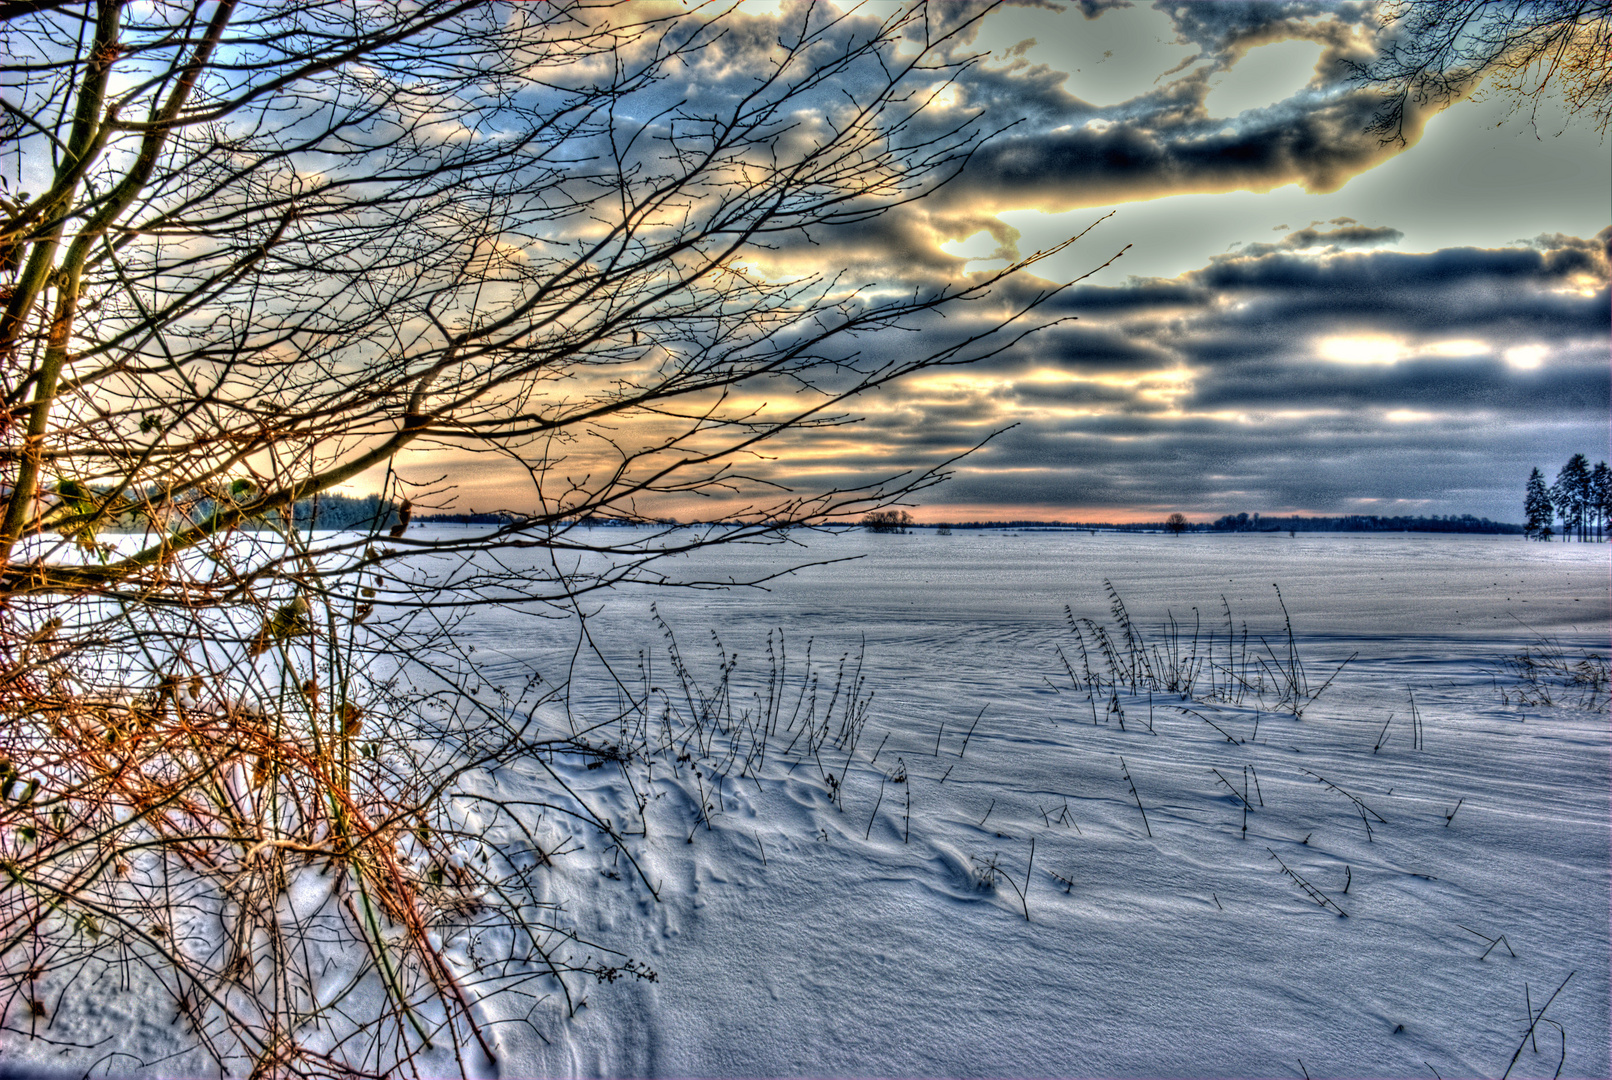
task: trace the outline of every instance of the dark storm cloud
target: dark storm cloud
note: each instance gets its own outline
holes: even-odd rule
[[[1254,256],[1234,255],[1215,258],[1209,267],[1188,275],[1189,280],[1216,291],[1267,288],[1305,288],[1330,292],[1378,294],[1398,290],[1467,284],[1476,281],[1521,281],[1554,282],[1576,273],[1596,272],[1593,262],[1576,249],[1559,254],[1555,251],[1516,247],[1500,249],[1454,248],[1421,255],[1379,252],[1322,259],[1287,253],[1261,253]]]
[[[1412,333],[1453,335],[1463,332],[1532,336],[1561,341],[1601,331],[1606,323],[1607,304],[1604,291],[1590,296],[1554,295],[1547,293],[1508,296],[1505,303],[1496,305],[1494,293],[1504,292],[1484,285],[1467,289],[1431,286],[1419,293],[1407,289],[1331,290],[1322,287],[1276,296],[1263,296],[1247,300],[1247,308],[1223,313],[1218,321],[1225,326],[1279,327],[1284,319],[1314,329],[1348,329],[1365,322],[1379,330]]]
[[[1207,268],[1182,275],[1183,286],[1235,303],[1221,303],[1194,323],[1195,330],[1215,329],[1218,335],[1199,346],[1185,345],[1186,353],[1200,360],[1214,359],[1223,343],[1241,331],[1265,336],[1278,329],[1290,337],[1293,328],[1426,334],[1527,337],[1559,343],[1604,333],[1608,318],[1605,245],[1577,238],[1543,237],[1528,246],[1499,249],[1458,248],[1420,254],[1388,252],[1307,254],[1287,252],[1216,257]],[[1595,291],[1572,287],[1583,282],[1602,283]]]
[[[1116,9],[1132,7],[1130,0],[1075,0],[1074,7],[1088,20],[1095,19],[1105,12]]]
[[[1041,367],[1049,367],[1072,374],[1157,370],[1173,363],[1174,355],[1170,350],[1146,339],[1126,333],[1122,327],[1075,322],[1062,324],[1042,331],[1033,337],[1028,347],[970,366],[969,372],[996,375],[1024,374]]]
[[[1090,127],[1039,134],[1010,134],[993,142],[973,159],[965,175],[944,193],[945,204],[986,200],[998,204],[1035,204],[1047,209],[1108,204],[1189,192],[1261,191],[1296,182],[1313,191],[1330,191],[1385,156],[1377,140],[1360,135],[1376,106],[1375,96],[1358,93],[1307,108],[1271,109],[1233,125],[1220,120],[1190,119],[1173,109],[1160,115],[1123,121],[1102,131]]]
[[[1023,121],[975,155],[964,175],[941,195],[945,205],[1037,205],[1047,210],[1109,204],[1189,192],[1261,191],[1296,182],[1313,191],[1330,191],[1396,151],[1366,131],[1381,97],[1350,82],[1348,62],[1369,59],[1376,26],[1372,4],[1213,4],[1156,4],[1173,21],[1179,40],[1199,50],[1146,94],[1101,109],[1064,90],[1065,74],[1025,62],[971,69],[962,80],[969,105],[998,113],[1007,104]],[[1307,40],[1321,46],[1318,81],[1285,100],[1229,119],[1211,116],[1205,104],[1214,77],[1234,67],[1250,48],[1290,40]],[[1410,138],[1418,138],[1423,117],[1411,116]]]
[[[1057,309],[1076,313],[1102,314],[1188,306],[1199,307],[1211,302],[1214,293],[1180,279],[1133,279],[1129,285],[1121,287],[1079,286],[1066,290],[1057,301]]]
[[[1189,2],[1168,2],[1155,5],[1168,13],[1179,35],[1197,45],[1205,54],[1218,55],[1252,41],[1266,41],[1276,36],[1309,36],[1318,30],[1306,22],[1319,17],[1340,27],[1374,25],[1378,15],[1375,4],[1364,2],[1341,3],[1329,0],[1325,2],[1223,2],[1211,3]]]
[[[1279,252],[1318,248],[1337,250],[1348,248],[1367,248],[1400,242],[1405,234],[1394,228],[1362,226],[1356,223],[1348,223],[1343,227],[1331,230],[1318,230],[1312,226],[1294,231],[1277,242],[1243,245],[1236,253],[1243,258]]]

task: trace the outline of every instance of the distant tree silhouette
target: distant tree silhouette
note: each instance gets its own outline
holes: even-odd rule
[[[1525,533],[1527,537],[1542,541],[1549,541],[1553,534],[1551,523],[1553,519],[1554,507],[1542,473],[1536,466],[1532,471],[1527,484],[1524,507],[1526,518]]]
[[[1177,536],[1186,531],[1189,526],[1189,522],[1181,512],[1174,512],[1165,520],[1165,527],[1172,533]]]
[[[913,520],[908,511],[887,509],[870,512],[861,519],[861,525],[869,531],[877,533],[906,533]]]
[[[1241,512],[1235,515],[1228,514],[1215,521],[1211,527],[1217,530],[1238,532],[1243,531],[1248,531],[1252,526],[1251,520],[1246,512]]]
[[[1592,472],[1583,453],[1574,454],[1558,474],[1551,493],[1557,514],[1563,524],[1563,537],[1574,536],[1581,541],[1585,539],[1587,511],[1591,500]]]

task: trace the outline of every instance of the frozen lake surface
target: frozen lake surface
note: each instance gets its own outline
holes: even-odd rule
[[[588,1005],[568,1017],[554,988],[480,1001],[498,1056],[486,1075],[903,1076],[1609,1076],[1609,1057],[1609,742],[1604,678],[1609,618],[1607,545],[1526,544],[1516,537],[1361,535],[1158,535],[926,530],[907,535],[802,533],[792,545],[717,547],[669,561],[671,575],[693,582],[749,581],[803,566],[760,589],[619,589],[587,602],[589,636],[622,683],[579,643],[576,624],[498,608],[474,611],[456,632],[490,685],[541,671],[550,685],[570,678],[570,711],[540,714],[549,731],[601,722],[596,741],[646,736],[652,760],[635,772],[579,760],[517,761],[466,777],[466,787],[511,798],[555,799],[554,776],[625,828],[647,886],[598,835],[572,832],[579,850],[556,861],[547,885],[578,933],[643,961],[658,978],[575,986]],[[108,1002],[62,1018],[59,1031],[102,1054],[112,1036],[156,1062],[172,1012],[157,1002]],[[1589,672],[1588,687],[1545,673],[1530,683],[1505,662],[1524,652]],[[207,1060],[194,1054],[166,1059],[147,1074],[201,1074]],[[8,1057],[55,1065],[64,1058],[13,1043]],[[445,933],[473,985],[473,948]]]
[[[1511,1075],[1608,1075],[1608,735],[1604,703],[1526,707],[1503,703],[1493,671],[1541,635],[1606,656],[1609,549],[1488,537],[1316,535],[1182,536],[961,530],[951,536],[805,535],[801,546],[716,548],[679,560],[674,572],[699,581],[761,577],[792,561],[850,559],[800,570],[760,591],[620,590],[591,621],[593,640],[625,670],[644,649],[660,682],[672,678],[648,604],[655,602],[696,677],[716,681],[717,645],[736,656],[736,698],[766,681],[768,631],[782,630],[793,663],[812,638],[814,663],[858,657],[872,703],[855,753],[763,768],[761,781],[730,782],[702,825],[687,780],[665,781],[642,853],[661,898],[587,871],[568,884],[578,923],[652,964],[660,982],[598,988],[589,1009],[513,1071],[680,1075],[1501,1075],[1544,998],[1574,972]],[[1069,615],[1116,629],[1105,580],[1154,646],[1167,611],[1189,629],[1198,609],[1199,651],[1226,651],[1225,609],[1247,650],[1276,662],[1286,647],[1278,585],[1312,689],[1357,653],[1300,718],[1271,711],[1278,695],[1196,688],[1193,702],[1158,691],[1146,694],[1084,687]],[[487,653],[542,666],[569,654],[562,628],[490,616],[467,627]],[[576,688],[604,683],[585,663]]]

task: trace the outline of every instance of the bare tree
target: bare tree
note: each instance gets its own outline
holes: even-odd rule
[[[973,61],[957,44],[978,11],[911,5],[881,19],[814,6],[788,8],[759,67],[735,77],[732,19],[602,3],[357,5],[328,1],[179,5],[89,1],[0,5],[3,119],[0,358],[0,856],[14,886],[0,896],[0,994],[9,1025],[43,1038],[44,988],[90,966],[137,966],[158,980],[226,1071],[387,1074],[433,1046],[491,1054],[439,929],[493,918],[504,950],[482,990],[496,992],[574,973],[646,975],[627,960],[577,960],[574,934],[545,913],[535,877],[558,851],[532,833],[532,814],[557,814],[627,850],[625,833],[550,767],[549,797],[524,806],[481,793],[480,826],[451,811],[469,776],[516,755],[541,763],[565,753],[620,767],[649,751],[647,684],[617,714],[546,731],[537,712],[566,698],[554,681],[485,688],[452,631],[454,612],[477,602],[575,607],[581,594],[627,580],[660,581],[659,556],[802,523],[856,518],[940,477],[941,463],[849,489],[795,491],[753,468],[764,444],[847,423],[850,399],[917,370],[994,356],[1034,329],[1048,292],[1004,300],[1006,270],[895,294],[830,265],[803,274],[765,269],[919,200],[952,177],[990,131],[980,114],[946,104],[946,89]],[[446,499],[450,464],[505,462],[526,477],[526,494],[493,524],[434,539],[408,530],[414,508]],[[383,1012],[364,1019],[321,1002],[310,937],[369,958],[355,978],[382,986]],[[370,528],[336,535],[294,529],[294,505],[352,481],[382,490]],[[603,538],[577,527],[588,518],[644,519],[698,496],[731,528]],[[320,867],[337,872],[322,905],[287,922],[287,883]],[[528,837],[535,866],[491,839],[498,829]],[[550,570],[498,561],[512,549],[545,552]],[[919,349],[887,347],[897,331],[921,331]]]
[[[335,485],[382,471],[406,451],[484,455],[517,463],[530,477],[529,512],[513,527],[552,530],[587,514],[629,513],[657,496],[738,495],[746,521],[793,521],[858,511],[921,479],[851,492],[779,493],[741,468],[758,443],[784,432],[841,423],[846,399],[927,365],[968,362],[1009,344],[1000,321],[895,360],[868,339],[988,294],[1004,274],[887,299],[831,270],[774,282],[745,265],[757,252],[864,223],[930,191],[957,170],[984,133],[977,114],[932,120],[924,107],[968,61],[949,58],[953,27],[919,7],[878,23],[808,8],[751,84],[697,105],[677,100],[668,81],[722,42],[721,24],[694,19],[635,22],[606,6],[434,4],[364,12],[317,4],[146,11],[112,3],[55,7],[8,21],[14,162],[52,162],[43,194],[13,199],[2,242],[21,265],[0,329],[7,374],[7,487],[0,553],[49,525],[89,529],[123,512],[164,526],[157,543],[86,566],[61,566],[37,552],[5,569],[8,592],[153,587],[173,552]],[[96,493],[89,507],[53,497],[64,480]],[[210,512],[171,530],[201,498]]]
[[[1438,109],[1471,93],[1481,80],[1537,117],[1538,104],[1548,96],[1557,96],[1571,113],[1584,113],[1603,135],[1612,116],[1612,4],[1605,0],[1456,0],[1436,3],[1399,0],[1385,6],[1386,45],[1376,61],[1355,68],[1358,80],[1382,88],[1386,99],[1369,129],[1387,141],[1403,142],[1408,106]]]
[[[1179,536],[1191,526],[1185,516],[1179,512],[1174,512],[1165,520],[1165,526],[1172,534]]]

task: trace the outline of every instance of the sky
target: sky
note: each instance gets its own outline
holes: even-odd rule
[[[813,253],[824,267],[839,261],[898,290],[904,282],[982,273],[1095,226],[1079,243],[1026,271],[1025,290],[1087,276],[1054,302],[1067,321],[985,365],[929,371],[856,403],[866,420],[841,435],[782,445],[775,473],[846,485],[885,469],[911,468],[999,432],[917,500],[919,519],[1158,520],[1174,510],[1200,521],[1226,514],[1466,514],[1520,522],[1523,485],[1535,465],[1551,477],[1573,452],[1608,458],[1608,226],[1612,224],[1612,154],[1592,125],[1549,102],[1535,112],[1481,91],[1434,114],[1413,116],[1403,148],[1364,131],[1380,99],[1346,81],[1340,59],[1370,59],[1382,34],[1373,4],[1086,4],[1008,7],[987,15],[969,46],[990,56],[963,76],[945,108],[983,111],[998,134],[945,189],[858,238]]]
[[[1377,3],[1144,3],[1079,1],[997,6],[945,50],[953,62],[973,57],[909,131],[917,136],[972,122],[991,134],[943,188],[853,227],[771,235],[737,263],[760,281],[849,281],[865,299],[894,299],[981,282],[1005,266],[1079,238],[996,286],[987,299],[849,344],[869,363],[900,362],[955,336],[985,330],[1037,294],[1061,289],[1038,313],[1050,325],[984,362],[927,369],[852,400],[849,425],[782,433],[736,466],[754,485],[731,496],[635,504],[636,512],[708,519],[766,504],[774,492],[848,491],[945,466],[950,478],[908,502],[918,520],[1160,521],[1175,511],[1200,522],[1226,515],[1470,515],[1518,523],[1530,469],[1552,478],[1573,453],[1607,460],[1611,388],[1608,247],[1612,240],[1612,153],[1588,117],[1566,114],[1552,97],[1523,103],[1479,85],[1451,105],[1408,110],[1402,143],[1368,131],[1384,99],[1349,74],[1394,40]],[[644,98],[644,126],[660,109],[718,113],[753,91],[806,8],[748,0],[724,15],[725,33]],[[423,445],[399,465],[454,485],[454,509],[532,509],[533,474],[521,462]],[[822,131],[835,102],[860,92],[852,71],[793,104],[800,132]],[[791,407],[789,387],[740,384],[726,404],[766,412]],[[566,467],[605,474],[625,430],[609,429],[597,461],[575,446]],[[887,0],[869,0],[844,20],[849,35],[896,10]],[[954,22],[977,8],[958,1],[933,9]]]

